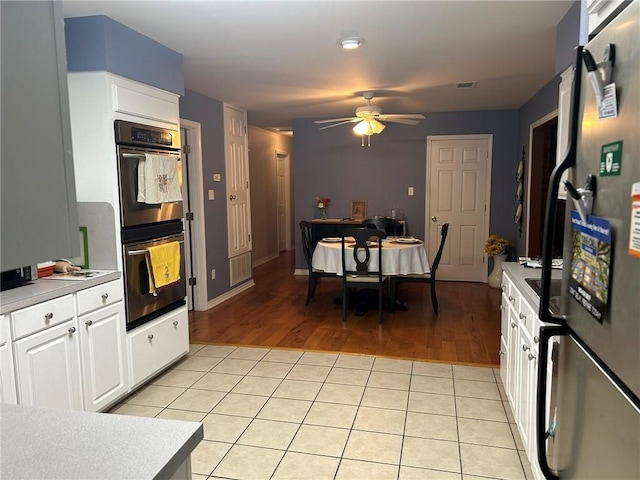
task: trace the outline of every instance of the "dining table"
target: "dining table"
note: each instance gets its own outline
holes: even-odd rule
[[[392,237],[383,238],[381,247],[384,251],[382,258],[382,274],[388,276],[396,276],[412,274],[425,274],[430,272],[424,241],[410,236]],[[313,268],[322,270],[342,276],[343,272],[342,255],[342,237],[325,237],[319,241],[313,253],[312,262]],[[376,242],[369,247],[370,253],[370,268],[377,269],[379,264],[379,251]],[[368,302],[358,302],[356,309],[356,316],[364,315],[369,308]],[[355,270],[356,264],[354,256],[350,253],[344,256],[347,266],[347,270]],[[408,310],[407,305],[398,299],[395,305],[388,307],[393,310]],[[346,248],[352,249],[355,243],[354,237],[345,237],[345,244]],[[334,299],[334,303],[341,303],[343,299]],[[365,255],[362,250],[359,255]]]
[[[382,249],[384,249],[382,267],[382,275],[391,276],[413,274],[424,274],[430,272],[424,241],[411,237],[401,236],[403,237],[388,237],[382,240]],[[312,256],[312,267],[341,276],[343,272],[342,257],[342,237],[324,237],[317,245]],[[377,270],[379,263],[379,253],[376,242],[374,247],[370,247],[370,267]],[[355,260],[350,252],[346,256],[347,270],[355,270]],[[348,248],[353,248],[354,242],[353,237],[344,237]]]

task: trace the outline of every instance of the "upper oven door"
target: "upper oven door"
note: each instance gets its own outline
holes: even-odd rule
[[[176,161],[176,172],[180,191],[182,191],[182,184],[181,163],[179,153],[167,151],[142,149],[126,146],[118,146],[118,167],[121,223],[122,227],[132,227],[161,222],[181,219],[183,215],[183,202],[179,201],[151,204],[138,201],[138,177],[141,163],[145,158],[145,153],[151,153],[168,157]]]

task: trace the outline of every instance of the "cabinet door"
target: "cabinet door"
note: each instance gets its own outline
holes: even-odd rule
[[[17,382],[19,403],[25,405],[45,407],[75,409],[82,410],[82,398],[78,342],[75,321],[71,320],[14,342],[16,376]]]
[[[564,159],[564,155],[569,143],[571,114],[571,97],[573,81],[573,66],[570,67],[561,74],[561,81],[559,87],[558,112],[557,137],[556,148],[556,163],[560,163]],[[563,183],[568,177],[568,173],[566,170],[561,177],[561,185],[558,192],[558,198],[566,199],[566,191]]]
[[[135,387],[189,351],[188,315],[186,307],[182,307],[172,313],[138,328],[128,333],[128,339],[130,358],[130,376],[131,386]]]
[[[528,455],[530,454],[531,444],[532,411],[535,405],[535,401],[534,397],[536,393],[536,373],[537,362],[536,355],[532,347],[532,343],[526,331],[520,327],[519,348],[519,365],[520,377],[518,387],[518,405],[516,413],[516,420],[520,433],[524,448]]]
[[[125,337],[124,333],[125,317],[124,306],[122,301],[110,306],[80,317],[79,322],[81,345],[84,403],[85,411],[98,411],[102,410],[128,391],[128,377],[126,361]]]
[[[0,403],[9,403],[13,404],[17,403],[14,369],[12,355],[12,347],[9,333],[8,318],[1,314],[0,319]]]
[[[500,307],[501,315],[501,332],[500,355],[500,375],[502,382],[506,389],[508,383],[509,347],[508,342],[510,330],[509,323],[509,309],[508,300],[504,292],[502,295],[502,302]],[[503,293],[505,289],[503,279]]]
[[[509,308],[509,335],[507,340],[508,346],[508,363],[506,391],[509,402],[515,415],[517,409],[518,393],[518,387],[520,375],[518,367],[519,351],[519,339],[517,314],[512,305]]]

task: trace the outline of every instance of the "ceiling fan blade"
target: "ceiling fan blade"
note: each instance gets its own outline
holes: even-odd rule
[[[337,123],[321,127],[320,130],[331,128],[333,127],[355,122],[360,120],[362,120],[357,118],[355,119],[351,119]]]
[[[353,121],[360,120],[356,117],[346,117],[342,118],[338,118],[322,120],[317,120],[313,123],[319,124],[335,122]]]
[[[418,120],[427,118],[422,114],[383,114],[378,117],[384,120],[386,120],[395,118],[414,119]]]
[[[419,122],[419,120],[408,119],[404,118],[380,118],[381,121],[395,123],[410,125],[417,125]]]

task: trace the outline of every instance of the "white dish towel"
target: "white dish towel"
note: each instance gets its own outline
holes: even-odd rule
[[[176,157],[165,155],[149,154],[145,154],[145,158],[140,160],[138,167],[138,190],[137,201],[141,203],[152,204],[170,203],[171,202],[182,201],[182,195],[180,189],[177,167],[177,162]]]

